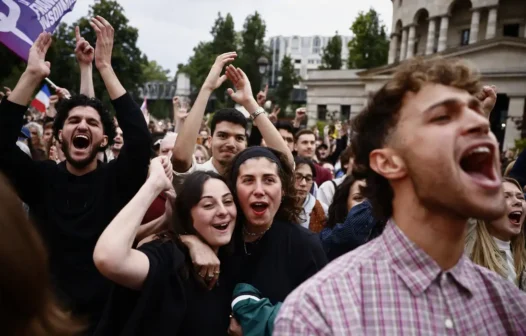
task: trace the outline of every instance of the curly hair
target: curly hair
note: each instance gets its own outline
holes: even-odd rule
[[[91,98],[81,94],[73,96],[69,99],[63,99],[58,103],[56,108],[57,112],[53,126],[53,134],[56,139],[59,139],[58,133],[63,127],[65,122],[68,117],[71,110],[79,106],[92,107],[99,113],[104,133],[108,138],[108,142],[106,146],[101,148],[101,152],[112,145],[116,134],[116,128],[112,117],[108,111],[103,105],[101,101],[96,98]]]
[[[300,223],[300,215],[302,212],[302,205],[298,204],[299,197],[295,188],[294,173],[293,167],[289,162],[286,155],[276,150],[270,148],[266,148],[276,155],[280,162],[282,169],[278,170],[278,175],[282,184],[283,195],[281,204],[275,216],[276,219],[293,223]],[[243,153],[243,151],[236,155],[236,156],[228,165],[224,175],[228,182],[230,188],[233,192],[235,196],[234,198],[238,209],[238,223],[245,220],[244,214],[240,209],[239,200],[237,196],[237,190],[235,181],[237,181],[237,176],[233,176],[234,172],[233,165],[237,160],[237,157]],[[240,228],[242,226],[237,224],[236,229]]]
[[[393,191],[387,179],[380,175],[370,168],[369,155],[373,150],[384,147],[397,125],[404,96],[409,92],[417,93],[426,83],[435,83],[450,86],[464,90],[473,95],[481,91],[480,74],[467,63],[460,60],[437,57],[432,59],[415,58],[402,63],[393,76],[380,90],[373,94],[364,110],[354,119],[352,125],[354,133],[352,141],[352,150],[355,155],[353,174],[358,179],[365,179],[367,185],[364,190],[364,196],[370,199],[376,219],[385,220],[391,217],[393,211],[392,207]]]

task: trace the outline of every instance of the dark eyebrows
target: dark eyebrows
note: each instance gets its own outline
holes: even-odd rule
[[[202,196],[201,199],[201,200],[206,199],[214,199],[214,197],[213,196],[209,196],[205,195],[206,196]],[[231,193],[229,192],[221,196],[223,198],[227,196],[231,196]]]
[[[438,107],[442,106],[446,106],[457,105],[463,104],[463,101],[457,98],[449,98],[438,102],[434,104],[427,108],[424,112],[424,114],[430,113],[430,112]],[[478,99],[475,97],[471,97],[467,103],[467,104],[470,108],[474,108],[478,109],[482,108],[482,102]]]

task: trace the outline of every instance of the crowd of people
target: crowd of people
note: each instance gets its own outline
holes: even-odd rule
[[[447,335],[526,335],[526,243],[523,223],[526,216],[526,150],[502,169],[498,143],[490,129],[489,116],[496,102],[496,87],[482,85],[478,71],[460,60],[437,58],[407,60],[384,86],[372,95],[363,111],[351,121],[336,122],[320,131],[306,127],[307,109],[298,108],[292,121],[279,119],[280,110],[267,104],[267,87],[254,97],[251,84],[243,69],[232,65],[238,54],[234,51],[217,56],[193,103],[182,97],[173,98],[173,121],[161,129],[122,86],[111,64],[114,37],[112,25],[99,15],[89,20],[98,40],[94,48],[76,31],[76,54],[81,74],[79,95],[58,87],[46,113],[39,116],[26,107],[39,83],[53,72],[45,57],[52,42],[50,34],[42,32],[30,50],[27,67],[14,89],[5,91],[0,104],[0,224],[3,228],[0,257],[6,271],[0,286],[5,335]],[[226,92],[232,101],[250,114],[250,121],[236,108],[219,109],[209,119],[204,112],[212,93],[228,80],[231,86]],[[115,112],[115,118],[93,93],[93,63],[102,77]]]

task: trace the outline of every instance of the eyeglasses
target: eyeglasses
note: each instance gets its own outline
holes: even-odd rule
[[[307,184],[308,183],[312,183],[313,181],[313,177],[309,175],[305,176],[304,176],[300,174],[295,174],[295,179],[297,183],[301,183],[304,178]]]

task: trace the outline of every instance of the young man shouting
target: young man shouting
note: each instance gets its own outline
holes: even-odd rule
[[[367,107],[354,121],[355,136],[352,143],[357,177],[366,179],[365,195],[372,204],[377,216],[390,219],[380,237],[341,257],[305,283],[287,298],[276,321],[275,335],[495,335],[526,333],[526,296],[512,283],[495,273],[474,264],[463,254],[468,218],[495,219],[503,215],[505,205],[499,166],[498,144],[490,129],[488,114],[495,102],[496,95],[490,87],[483,90],[487,97],[482,102],[474,96],[481,91],[479,77],[469,66],[457,61],[440,59],[427,60],[415,59],[404,63],[390,81],[373,96]]]
[[[102,16],[91,19],[91,25],[97,34],[97,44],[93,54],[96,66],[100,73],[113,104],[125,141],[118,159],[106,164],[97,161],[97,153],[108,146],[114,138],[115,130],[111,116],[99,100],[82,95],[66,100],[59,106],[54,126],[55,135],[62,147],[67,160],[57,165],[53,161],[34,162],[15,145],[28,103],[40,82],[50,74],[50,64],[44,60],[51,43],[51,34],[42,33],[31,48],[26,69],[10,96],[0,103],[0,168],[10,179],[22,200],[29,205],[32,217],[40,229],[48,248],[53,281],[62,300],[77,315],[88,318],[92,329],[96,325],[108,297],[111,284],[95,268],[92,257],[97,239],[113,218],[141,187],[147,177],[150,155],[150,135],[140,109],[120,83],[111,66],[111,58],[113,43],[113,28]]]

